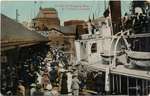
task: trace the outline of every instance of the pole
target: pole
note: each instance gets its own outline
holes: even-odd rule
[[[138,89],[139,91],[138,86],[138,82],[136,78],[136,95],[138,95]]]
[[[16,22],[18,22],[18,18],[19,14],[18,13],[18,9],[16,9]]]
[[[150,94],[148,92],[148,80],[146,80],[146,94]]]
[[[34,17],[35,19],[36,11],[36,7],[37,1],[34,1]]]
[[[117,95],[119,91],[117,90],[119,90],[118,85],[119,85],[118,82],[119,84],[118,79],[118,75],[116,75],[116,91]]]
[[[119,75],[119,81],[120,85],[119,83],[120,87],[119,85],[120,89],[120,94],[122,90],[121,89],[122,85],[121,87],[121,75]]]
[[[142,80],[142,95],[144,95],[144,88],[145,90],[144,84],[144,80]]]
[[[127,77],[127,95],[129,95],[129,77]]]
[[[112,74],[113,84],[113,91],[114,93],[115,85],[114,82],[115,84],[114,80],[115,82],[114,78],[114,74]]]
[[[106,0],[104,0],[104,10],[106,10]]]
[[[106,68],[105,79],[105,88],[106,94],[109,94],[110,90],[110,71],[109,67]]]

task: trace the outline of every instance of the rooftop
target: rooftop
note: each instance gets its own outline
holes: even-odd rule
[[[40,9],[37,15],[34,19],[39,18],[58,18],[57,14],[57,10],[54,8],[40,8]]]
[[[1,15],[1,29],[2,27],[1,32],[1,43],[3,48],[5,48],[9,46],[13,47],[11,46],[16,45],[14,46],[18,45],[22,45],[24,43],[30,43],[30,44],[34,42],[38,42],[47,41],[49,40],[46,38],[34,31],[31,31],[25,27],[21,24],[10,18],[2,14]]]
[[[42,8],[39,10],[48,11],[56,11],[56,9],[54,8]]]

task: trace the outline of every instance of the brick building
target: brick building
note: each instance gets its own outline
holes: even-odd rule
[[[33,26],[36,30],[41,31],[46,31],[52,29],[50,28],[54,28],[59,29],[60,27],[60,22],[57,11],[55,10],[57,9],[51,8],[41,8],[40,7],[39,12],[35,18],[33,20]]]
[[[87,32],[87,26],[85,21],[83,20],[69,20],[64,22],[64,26],[75,26],[76,28],[76,33],[77,31],[76,35],[76,39],[78,39],[80,35],[88,33]]]
[[[64,47],[66,51],[73,51],[74,49],[74,42],[76,34],[76,27],[74,26],[62,26],[61,25],[60,30],[53,28],[51,29],[48,35],[49,41],[50,39],[50,45],[51,45],[59,47]]]
[[[82,25],[86,22],[83,20],[67,20],[69,21],[64,21],[64,26],[77,25]]]

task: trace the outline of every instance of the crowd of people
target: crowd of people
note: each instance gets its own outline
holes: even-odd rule
[[[9,96],[13,95],[17,95],[19,91],[20,94],[20,92],[18,86],[24,85],[25,89],[27,89],[25,93],[23,93],[24,95],[29,92],[30,84],[33,84],[31,83],[36,82],[36,77],[37,79],[36,73],[39,69],[39,67],[37,67],[41,65],[41,63],[45,57],[45,53],[46,54],[48,50],[48,46],[39,45],[35,45],[33,46],[21,48],[20,49],[16,51],[15,49],[7,52],[10,53],[9,54],[7,58],[7,63],[5,63],[1,66],[2,68],[2,72],[1,77],[2,75],[1,84],[2,84],[1,89],[1,93],[5,95],[7,94]],[[21,88],[23,88],[22,86]]]
[[[20,51],[21,53],[18,60],[19,63],[13,67],[7,66],[5,72],[10,72],[9,76],[5,75],[3,76],[6,76],[11,79],[3,80],[2,79],[2,84],[1,93],[5,95],[12,96],[12,95],[23,96],[57,96],[61,94],[61,95],[78,96],[80,92],[80,94],[84,93],[85,90],[92,90],[96,92],[98,93],[96,94],[104,94],[104,78],[101,76],[105,77],[100,73],[102,72],[91,72],[87,70],[86,66],[83,65],[79,62],[75,64],[69,61],[69,56],[68,56],[60,49],[48,46],[44,46],[43,48],[39,46],[38,47],[26,48],[25,48]]]
[[[134,33],[142,33],[140,32],[145,33],[149,32],[150,28],[149,30],[150,20],[150,14],[136,13],[132,15],[130,15],[127,13],[125,13],[125,15],[122,19],[122,28],[123,30],[127,30],[133,28]]]

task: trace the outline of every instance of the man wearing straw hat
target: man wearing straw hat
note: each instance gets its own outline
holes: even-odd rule
[[[45,89],[44,94],[44,96],[52,96],[51,89],[52,91],[52,87],[51,84],[48,84]]]
[[[29,86],[31,87],[30,90],[30,96],[33,96],[33,94],[36,90],[36,85],[37,84],[33,83]]]
[[[77,79],[77,74],[74,74],[73,77],[72,84],[71,88],[72,86],[72,92],[73,96],[79,96],[79,86],[80,82],[78,78]]]

